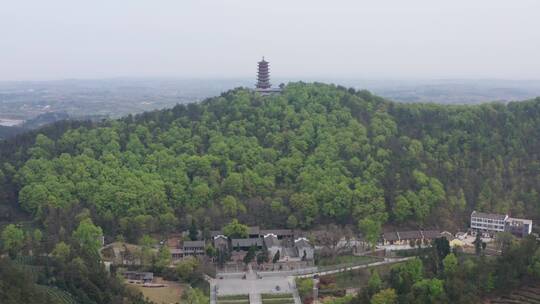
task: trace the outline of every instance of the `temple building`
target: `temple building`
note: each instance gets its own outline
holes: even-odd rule
[[[258,69],[257,76],[256,91],[264,95],[281,92],[281,89],[277,88],[272,88],[270,81],[270,77],[269,62],[263,57],[261,61],[258,62]]]

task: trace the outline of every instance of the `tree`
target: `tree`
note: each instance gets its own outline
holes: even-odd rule
[[[41,243],[43,239],[43,234],[40,229],[37,229],[36,227],[32,233],[32,245],[34,253],[39,253],[39,252],[41,248]]]
[[[36,137],[34,147],[30,148],[29,151],[33,158],[49,158],[53,155],[54,151],[54,141],[53,141],[46,136],[42,134],[38,134]]]
[[[365,218],[365,219],[360,220],[358,225],[360,229],[364,234],[365,239],[367,240],[371,247],[375,246],[379,238],[381,229],[381,224],[378,222],[369,218]]]
[[[293,193],[290,198],[290,204],[292,208],[296,212],[298,216],[293,215],[291,214],[288,219],[288,226],[293,228],[300,224],[303,228],[306,225],[310,225],[317,216],[318,210],[317,203],[314,196],[310,194],[304,193]]]
[[[21,205],[25,210],[30,212],[36,215],[40,215],[45,203],[49,202],[50,196],[49,191],[45,185],[41,184],[31,184],[23,186],[19,193],[19,201]]]
[[[241,224],[237,219],[233,219],[231,222],[223,227],[223,234],[231,238],[246,238],[248,235],[248,226]]]
[[[168,234],[173,231],[178,224],[178,220],[174,215],[173,213],[169,212],[168,212],[159,216],[159,223],[163,232],[165,232],[165,234]]]
[[[322,231],[316,235],[316,242],[324,248],[322,254],[329,255],[334,258],[341,252],[350,249],[350,237],[352,233],[350,229],[343,227],[339,227],[333,224],[331,224],[323,227]],[[344,239],[348,242],[345,244],[341,243],[342,239]]]
[[[141,249],[141,254],[140,259],[141,257],[141,263],[144,265],[148,265],[152,264],[155,260],[155,254],[152,250],[153,246],[156,244],[156,240],[149,236],[150,235],[144,234],[140,239],[138,243],[140,245]]]
[[[431,268],[434,273],[439,273],[439,272],[443,266],[443,260],[450,252],[450,246],[448,240],[444,237],[440,237],[433,240],[433,245],[430,254],[430,258],[431,265],[430,263]]]
[[[260,265],[269,261],[268,251],[267,250],[263,250],[258,254],[257,255],[257,264]]]
[[[458,265],[458,261],[456,257],[453,253],[449,253],[443,260],[443,263],[444,271],[447,276],[451,276],[452,275],[457,271]]]
[[[13,224],[8,224],[4,229],[1,234],[2,246],[4,251],[9,253],[9,255],[13,257],[17,255],[22,248],[24,244],[24,231]]]
[[[287,227],[293,229],[297,227],[298,225],[298,221],[296,217],[292,214],[287,218]]]
[[[373,304],[396,304],[397,302],[397,298],[398,298],[395,290],[390,288],[379,291],[378,293],[377,293],[372,296],[370,303]]]
[[[67,244],[63,242],[58,242],[55,246],[52,252],[52,255],[56,258],[64,262],[68,261],[69,258],[71,253],[71,247]]]
[[[396,198],[396,202],[394,206],[393,211],[395,217],[397,221],[405,221],[412,213],[410,204],[405,196],[401,195],[400,195]]]
[[[528,267],[528,273],[537,279],[540,279],[540,249],[537,249],[534,254],[531,261],[530,265]]]
[[[208,257],[212,258],[217,256],[217,250],[212,244],[208,244],[205,248],[205,252]]]
[[[176,271],[180,279],[181,279],[187,282],[193,281],[195,273],[195,271],[199,265],[199,261],[193,257],[189,257],[178,262],[176,266]]]
[[[197,288],[195,288],[189,287],[189,288],[185,290],[182,294],[181,303],[190,304],[205,304],[209,303],[209,298],[205,295],[203,291]]]
[[[163,247],[162,245],[158,251],[156,265],[158,268],[163,269],[169,266],[170,265],[172,260],[171,253],[168,246],[164,245]]]
[[[244,257],[243,261],[246,265],[247,264],[251,263],[254,259],[256,255],[257,247],[253,246],[251,246],[248,250],[247,254]]]
[[[416,303],[423,303],[427,304],[434,303],[439,303],[443,302],[444,296],[444,290],[443,281],[438,279],[424,279],[417,282],[413,285],[413,295]]]
[[[87,218],[82,220],[77,228],[73,233],[74,238],[78,243],[81,248],[88,253],[97,257],[99,249],[102,243],[101,240],[103,233],[101,227],[95,226],[90,218]]]
[[[406,262],[403,264],[397,265],[392,267],[390,275],[390,282],[392,286],[397,292],[399,294],[405,294],[409,292],[414,284],[419,281],[423,279],[423,263],[419,258],[415,258]]]
[[[437,254],[439,261],[442,261],[450,252],[450,246],[448,240],[444,237],[439,237],[441,238],[436,238],[434,241],[434,246],[437,252]]]
[[[498,232],[496,236],[496,243],[498,247],[502,252],[506,252],[510,247],[512,243],[515,238],[511,233],[507,232]]]
[[[241,194],[243,184],[242,175],[243,174],[237,173],[232,173],[224,180],[223,185],[223,191],[228,194],[233,195],[237,195]]]
[[[378,292],[381,288],[382,284],[382,281],[379,275],[377,270],[373,270],[370,277],[368,281],[368,294],[371,296]]]
[[[280,258],[280,250],[278,250],[275,254],[272,260],[272,264],[273,262],[274,264],[278,262]]]
[[[236,216],[239,212],[243,213],[247,212],[245,207],[242,203],[237,201],[236,198],[230,195],[228,195],[223,199],[222,203],[222,207],[225,214],[229,216]]]
[[[475,251],[476,255],[480,255],[482,252],[482,242],[480,234],[480,232],[477,232],[476,237],[474,242],[475,246]]]
[[[189,228],[189,238],[193,241],[197,240],[198,238],[198,231],[197,226],[194,220],[192,218],[191,223],[191,224]]]
[[[304,298],[312,293],[313,289],[313,279],[309,278],[298,278],[296,279],[296,283],[298,290],[298,291],[301,297]]]

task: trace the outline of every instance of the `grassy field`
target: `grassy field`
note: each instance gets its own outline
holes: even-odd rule
[[[391,267],[396,264],[390,265],[384,265],[368,269],[361,269],[339,273],[334,275],[337,288],[360,288],[366,285],[369,278],[371,274],[371,269],[377,270],[380,276],[382,277],[386,275],[390,272]]]
[[[271,293],[266,294],[261,294],[261,298],[264,299],[284,298],[293,298],[293,295],[290,293]]]
[[[345,255],[343,256],[337,256],[333,258],[328,257],[320,258],[316,264],[319,270],[320,271],[324,271],[347,267],[351,267],[370,263],[375,262],[381,260],[380,258],[365,256],[361,256]]]
[[[218,300],[249,300],[249,295],[224,295],[222,296],[218,296]]]
[[[217,303],[220,304],[249,304],[249,295],[245,294],[243,295],[226,295],[218,296],[217,299]]]
[[[284,293],[280,294],[263,294],[261,295],[262,301],[263,304],[294,304],[294,299],[291,293]]]
[[[249,304],[249,299],[239,300],[222,300],[218,299],[217,302],[219,304]]]
[[[283,298],[281,299],[262,299],[262,303],[265,304],[293,304],[295,303],[293,298]]]
[[[133,284],[128,284],[131,286],[142,292],[145,298],[147,298],[157,304],[161,304],[180,303],[180,299],[184,286],[177,282],[167,281],[157,278],[155,283],[162,283],[167,285],[167,287],[154,288],[142,287],[141,285]]]

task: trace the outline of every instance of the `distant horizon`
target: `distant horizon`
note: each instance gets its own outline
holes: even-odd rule
[[[275,0],[270,4],[263,1],[233,0],[224,1],[166,0],[157,4],[153,1],[101,0],[86,2],[63,0],[39,1],[7,1],[0,11],[0,81],[42,81],[62,79],[102,79],[124,77],[241,78],[254,76],[256,64],[264,55],[270,61],[274,79],[382,79],[540,79],[540,42],[538,38],[540,1],[534,0],[461,0],[447,1],[413,0],[405,2],[398,0],[343,0],[338,3],[321,0]]]
[[[324,82],[341,80],[352,81],[403,81],[407,82],[424,81],[428,82],[431,81],[503,81],[526,82],[540,82],[540,78],[512,78],[480,77],[476,78],[456,77],[423,78],[390,76],[388,77],[374,77],[372,78],[348,76],[328,78],[330,77],[303,76],[293,76],[273,77],[271,72],[271,82],[275,79],[280,81],[295,82],[303,81],[312,82]],[[255,81],[255,76],[206,77],[172,76],[111,76],[109,77],[85,77],[42,79],[26,79],[0,80],[0,83],[38,83],[70,81],[103,81],[126,80],[138,81],[151,80],[158,80],[209,81],[231,81],[235,80],[250,81]],[[275,82],[273,85],[277,85]]]

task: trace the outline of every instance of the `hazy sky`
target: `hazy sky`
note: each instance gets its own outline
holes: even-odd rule
[[[256,63],[263,54],[270,61],[273,76],[283,78],[479,78],[540,79],[540,0],[353,0],[349,1],[331,0],[213,0],[95,0],[87,1],[65,0],[2,0],[0,7],[0,80],[38,80],[72,78],[139,77],[254,77]]]

